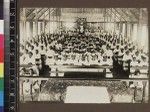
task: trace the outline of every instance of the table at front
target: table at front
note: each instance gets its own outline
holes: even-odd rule
[[[106,87],[99,87],[83,86],[71,86],[67,87],[66,93],[66,97],[64,102],[67,103],[110,103],[110,100],[108,92]]]

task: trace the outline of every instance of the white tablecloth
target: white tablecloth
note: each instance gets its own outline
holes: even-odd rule
[[[67,86],[66,96],[65,103],[110,103],[110,100],[108,92],[106,87],[99,87],[83,86],[69,86],[68,88]]]

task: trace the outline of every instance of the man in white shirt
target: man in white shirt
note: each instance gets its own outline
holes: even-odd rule
[[[24,63],[27,64],[35,64],[35,58],[33,57],[33,53],[31,52],[30,51],[27,57],[25,57]]]
[[[136,67],[134,66],[139,66],[138,60],[137,62],[135,55],[134,57],[133,55],[133,58],[131,62],[131,66]]]
[[[46,50],[45,50],[43,45],[41,45],[40,51],[39,51],[41,55],[45,55],[46,54]]]
[[[40,89],[41,81],[39,80],[34,80],[32,84],[32,93],[34,97],[33,98],[34,101],[37,101],[38,100],[39,92],[40,94]]]
[[[123,61],[126,62],[127,61],[131,61],[132,59],[131,55],[130,55],[128,50],[127,50],[123,57]]]
[[[113,54],[112,50],[109,49],[111,48],[107,47],[106,54],[108,58],[112,58]]]
[[[25,79],[25,81],[23,83],[23,95],[24,101],[31,101],[32,100],[31,91],[31,84],[29,80],[30,79]]]
[[[140,59],[142,59],[140,63],[140,66],[142,66],[145,67],[143,66],[148,67],[149,66],[148,59],[148,57],[143,57]]]
[[[122,74],[126,77],[129,77],[130,73],[130,63],[132,59],[131,55],[130,55],[128,50],[127,50],[123,57],[123,66],[124,74]]]

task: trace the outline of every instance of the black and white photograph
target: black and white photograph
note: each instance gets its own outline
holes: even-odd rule
[[[37,102],[42,101],[53,103],[101,103],[105,104],[112,103],[148,103],[148,90],[149,84],[147,80],[139,80],[141,81],[134,80],[130,81],[128,80],[111,81],[107,80],[108,81],[90,80],[72,80],[49,78],[20,78],[20,101],[23,102]]]
[[[53,103],[148,103],[149,89],[149,47],[148,16],[148,12],[147,8],[52,8],[47,7],[43,8],[20,8],[19,31],[19,90],[20,102],[38,102],[42,101]]]

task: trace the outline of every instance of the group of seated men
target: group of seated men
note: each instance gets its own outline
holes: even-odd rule
[[[62,31],[61,33],[49,34],[42,34],[32,38],[29,40],[21,44],[20,53],[20,64],[26,64],[24,65],[33,64],[38,64],[42,66],[43,62],[46,65],[64,65],[62,64],[71,65],[104,65],[113,66],[115,72],[119,69],[118,68],[129,71],[129,67],[134,66],[148,66],[148,54],[143,51],[142,49],[138,49],[138,47],[128,38],[123,37],[120,33],[120,35],[100,31],[98,32],[91,32],[87,30],[84,34],[79,34],[78,32],[74,31]]]

